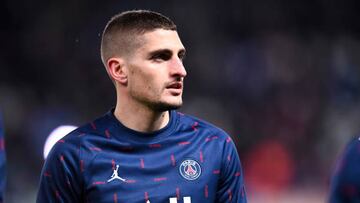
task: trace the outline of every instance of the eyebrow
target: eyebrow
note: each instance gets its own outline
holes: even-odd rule
[[[161,49],[152,51],[147,55],[152,56],[159,54],[165,53],[168,54],[173,54],[173,52],[169,49]],[[183,48],[179,50],[178,53],[183,53],[184,55],[186,51],[185,48]]]

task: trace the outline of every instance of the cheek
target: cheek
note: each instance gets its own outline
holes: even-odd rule
[[[144,73],[142,72],[134,72],[136,71],[132,72],[131,77],[129,81],[129,87],[130,91],[134,91],[138,92],[142,94],[156,95],[159,94],[162,88],[160,84],[153,75]]]
[[[137,92],[137,94],[146,95],[148,96],[146,97],[160,97],[163,92],[165,88],[164,86],[166,81],[166,73],[162,72],[163,71],[167,69],[159,65],[153,66],[155,65],[147,64],[140,64],[142,65],[137,64],[137,65],[132,66],[129,73],[129,90],[133,92],[133,93]]]

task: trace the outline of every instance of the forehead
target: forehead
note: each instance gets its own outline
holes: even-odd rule
[[[184,49],[184,47],[179,37],[177,32],[172,30],[156,29],[156,30],[149,32],[146,33],[141,36],[143,44],[140,48],[140,50],[145,51],[149,51],[149,52],[160,49],[168,49],[172,51],[177,52]]]

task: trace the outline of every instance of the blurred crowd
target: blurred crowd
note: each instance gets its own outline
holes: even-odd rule
[[[185,83],[184,105],[180,111],[204,118],[225,129],[235,139],[245,174],[247,191],[252,202],[281,202],[280,198],[287,198],[293,194],[312,194],[314,198],[305,202],[325,201],[329,177],[336,159],[346,143],[360,133],[360,27],[358,22],[360,3],[356,1],[327,0],[305,1],[266,0],[214,1],[178,1],[172,0],[146,1],[116,0],[102,1],[89,0],[63,1],[26,1],[22,2],[5,0],[1,3],[0,12],[0,107],[5,126],[5,139],[7,155],[7,202],[24,202],[35,201],[36,190],[43,161],[43,146],[47,136],[55,128],[63,124],[80,125],[108,111],[115,103],[115,91],[102,65],[99,52],[101,32],[109,18],[120,11],[140,8],[158,11],[172,18],[178,26],[179,33],[187,50],[185,63],[188,73]]]

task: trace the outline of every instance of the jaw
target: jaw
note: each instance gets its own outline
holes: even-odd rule
[[[180,108],[181,107],[183,103],[182,99],[182,95],[181,94],[177,96],[168,95],[161,98],[158,102],[152,102],[154,103],[150,104],[150,108],[151,108],[157,111],[166,111]]]
[[[120,96],[119,100],[126,101],[127,108],[131,108],[131,106],[136,109],[142,109],[146,111],[152,111],[160,113],[166,111],[173,109],[181,108],[183,102],[182,99],[182,89],[170,88],[153,89],[149,88],[150,89],[143,88],[139,88],[135,90],[141,89],[141,91],[133,91],[129,90]],[[125,96],[128,95],[128,97]]]
[[[176,91],[170,90],[172,91],[167,91],[163,97],[162,100],[164,103],[168,103],[169,105],[178,106],[180,107],[182,104],[183,103],[182,98],[182,90],[174,90]]]

